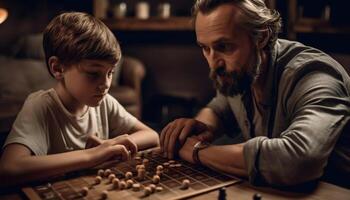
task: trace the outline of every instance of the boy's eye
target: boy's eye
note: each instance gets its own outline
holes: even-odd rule
[[[94,78],[99,76],[99,74],[95,72],[86,72],[86,73],[89,77],[93,77]]]

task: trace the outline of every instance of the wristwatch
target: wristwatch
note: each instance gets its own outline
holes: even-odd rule
[[[202,164],[199,159],[199,155],[198,155],[200,150],[204,149],[210,146],[210,143],[203,141],[198,141],[194,146],[193,151],[192,158],[195,164]]]

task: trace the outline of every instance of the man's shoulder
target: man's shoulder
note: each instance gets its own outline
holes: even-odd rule
[[[306,74],[309,72],[313,72],[318,71],[324,73],[331,73],[336,76],[340,75],[344,72],[344,68],[336,61],[332,57],[320,50],[303,44],[295,41],[291,41],[280,39],[279,38],[276,44],[276,48],[277,54],[276,63],[279,68],[283,68],[283,72],[282,76],[294,76],[298,74]]]

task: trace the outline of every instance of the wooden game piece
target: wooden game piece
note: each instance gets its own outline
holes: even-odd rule
[[[176,167],[176,164],[170,164],[169,167],[172,168]]]
[[[117,178],[116,177],[115,174],[110,174],[108,177],[109,182],[112,183],[113,179]]]
[[[221,189],[220,187],[218,198],[218,200],[226,200],[226,189],[227,188],[223,187]]]
[[[118,186],[120,190],[122,190],[126,188],[126,182],[124,181],[120,181],[119,184],[119,186]]]
[[[174,165],[176,166],[174,167],[181,167],[183,165],[179,163],[178,163]]]
[[[141,160],[141,157],[139,156],[135,156],[135,158],[133,159],[137,160]]]
[[[85,187],[82,188],[81,191],[82,196],[87,196],[89,189],[89,188],[85,186]]]
[[[134,158],[136,162],[136,164],[141,164],[142,162],[141,157],[139,156],[137,156]]]
[[[104,175],[104,170],[103,169],[99,169],[97,173],[97,175],[103,177]]]
[[[164,171],[156,171],[156,176],[157,174],[160,178],[162,176],[163,172]]]
[[[262,198],[261,194],[257,193],[256,192],[253,196],[253,200],[261,200]]]
[[[190,181],[188,179],[184,179],[182,182],[181,189],[185,189],[184,190],[189,188]]]
[[[170,163],[169,165],[169,162],[164,162],[163,165],[165,167],[169,167]]]
[[[171,164],[175,164],[175,160],[169,160],[168,163]]]
[[[125,173],[125,178],[127,179],[131,179],[133,176],[132,172],[129,171]]]
[[[154,193],[156,189],[156,186],[154,184],[150,184],[149,186],[151,190],[151,193]]]
[[[152,179],[152,181],[154,184],[158,184],[160,182],[160,178],[159,175],[154,175]]]
[[[126,188],[131,188],[134,182],[132,182],[134,181],[130,179],[126,181]]]
[[[109,169],[106,169],[104,172],[104,176],[107,177],[113,172]]]
[[[143,165],[136,165],[136,170],[138,171],[140,169],[145,169],[145,166]]]
[[[95,179],[95,184],[100,184],[102,180],[102,177],[100,176],[96,176]]]
[[[145,169],[139,169],[138,172],[138,176],[137,174],[138,179],[143,180],[145,177],[146,172]]]
[[[145,160],[144,158],[142,162],[145,167],[148,165],[149,161],[146,157]]]
[[[138,183],[135,183],[132,185],[133,191],[139,191],[141,187],[142,186]]]
[[[107,199],[108,195],[108,191],[106,190],[104,190],[101,194],[101,198],[103,199]]]
[[[114,178],[112,181],[113,187],[114,189],[118,189],[119,187],[120,180],[118,178]]]
[[[149,196],[152,192],[151,188],[147,186],[147,187],[144,188],[144,196]]]
[[[163,191],[163,187],[159,186],[156,187],[156,192],[160,192]]]
[[[158,165],[156,168],[157,171],[162,171],[163,170],[163,166],[162,165]]]

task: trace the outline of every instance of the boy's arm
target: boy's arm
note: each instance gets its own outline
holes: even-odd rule
[[[144,124],[138,120],[137,121],[135,125],[130,131],[129,136],[130,140],[134,142],[137,146],[139,151],[140,150],[143,150],[149,148],[155,147],[159,147],[159,135],[155,131]]]
[[[63,153],[41,156],[34,156],[30,150],[25,146],[21,144],[10,144],[5,147],[0,163],[0,180],[8,180],[5,182],[1,181],[0,186],[9,185],[13,185],[46,178],[72,171],[92,167],[118,156],[123,160],[127,159],[129,155],[128,151],[124,145],[113,144],[112,141],[106,142],[96,147],[84,150],[80,150]]]

